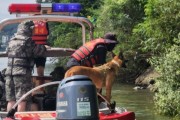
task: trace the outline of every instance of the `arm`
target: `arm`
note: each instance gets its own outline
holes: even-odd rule
[[[96,49],[96,53],[98,57],[98,64],[102,64],[106,63],[106,58],[107,50],[105,46],[103,45],[98,45]]]

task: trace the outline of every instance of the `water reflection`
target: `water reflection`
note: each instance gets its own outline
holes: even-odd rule
[[[126,108],[129,111],[134,111],[136,116],[136,120],[169,120],[169,118],[163,116],[157,115],[154,109],[153,100],[153,93],[148,90],[139,90],[137,91],[133,89],[134,85],[120,84],[115,84],[113,87],[112,95],[112,99],[116,101],[117,102],[117,106]]]

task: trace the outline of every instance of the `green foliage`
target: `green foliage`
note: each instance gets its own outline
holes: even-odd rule
[[[158,93],[156,93],[155,100],[155,104],[157,108],[160,113],[172,116],[179,116],[180,118],[180,112],[179,114],[180,108],[180,80],[179,82],[180,74],[180,46],[174,45],[170,47],[172,48],[167,49],[166,53],[160,58],[159,59],[155,58],[151,60],[152,64],[153,62],[156,67],[157,65],[156,69],[161,75],[161,77],[157,79],[157,84],[156,84],[159,89]],[[178,40],[180,41],[180,37]]]
[[[55,30],[51,32],[49,37],[52,45],[53,42],[53,46],[58,47],[69,48],[73,48],[75,49],[82,44],[82,39],[81,26],[79,26],[75,24],[57,23],[52,23],[54,24],[50,24],[50,29],[54,29]]]
[[[95,30],[98,34],[98,35],[102,36],[105,33],[110,31],[116,33],[120,44],[115,48],[115,52],[118,53],[120,49],[121,50],[126,51],[134,49],[134,51],[137,47],[135,46],[139,46],[139,42],[138,42],[132,38],[132,31],[135,25],[136,25],[140,22],[143,21],[143,17],[145,16],[144,11],[144,6],[147,0],[104,0],[104,5],[102,5],[98,12],[99,14],[99,16],[97,20],[97,27]]]
[[[146,51],[147,52],[151,51],[153,54],[157,54],[158,55],[166,50],[164,49],[168,47],[169,47],[174,44],[176,44],[171,40],[175,37],[177,37],[178,33],[180,30],[180,23],[179,18],[180,20],[180,15],[179,11],[180,5],[179,0],[148,0],[148,4],[146,4],[146,6],[145,11],[147,16],[144,22],[140,24],[137,25],[133,31],[134,32],[134,36],[141,41],[142,51]]]
[[[148,0],[148,2],[145,7],[145,11],[146,17],[143,22],[137,25],[133,30],[133,37],[140,41],[139,50],[146,53],[149,53],[154,56],[149,60],[149,61],[161,75],[162,76],[157,79],[157,81],[156,85],[158,89],[158,93],[156,93],[155,98],[155,104],[157,109],[159,113],[176,117],[176,118],[180,118],[180,112],[179,114],[180,108],[180,80],[179,82],[180,74],[180,46],[179,48],[180,40],[179,34],[180,28],[180,14],[179,10],[180,6],[180,1],[178,0]]]

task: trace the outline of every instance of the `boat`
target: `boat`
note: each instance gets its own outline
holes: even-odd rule
[[[45,4],[11,4],[10,7],[11,8],[9,12],[12,14],[19,14],[23,13],[30,14],[30,16],[26,16],[8,19],[7,19],[0,21],[0,31],[7,25],[13,24],[15,23],[19,23],[25,20],[44,20],[52,22],[58,22],[75,23],[80,25],[82,29],[82,43],[83,45],[86,41],[86,27],[88,27],[90,40],[94,39],[93,38],[93,25],[87,18],[74,16],[67,11],[61,16],[62,15],[55,15],[59,13],[62,14],[62,12],[58,12],[57,9],[60,5],[62,7],[64,4],[57,3],[57,8],[55,8],[55,11],[52,11],[52,6],[56,6],[56,3]],[[44,80],[44,81],[48,79],[48,82],[38,86],[34,88],[21,97],[12,108],[12,110],[8,112],[1,111],[0,114],[0,120],[58,120],[63,119],[61,115],[63,113],[64,113],[62,109],[58,110],[58,108],[62,106],[63,105],[61,104],[66,105],[66,101],[65,103],[60,101],[60,106],[56,106],[58,105],[58,97],[56,96],[52,98],[47,99],[54,103],[54,107],[52,108],[48,108],[48,103],[43,103],[42,106],[44,106],[48,109],[45,109],[42,108],[38,111],[36,111],[16,112],[16,108],[19,102],[20,102],[27,96],[40,89],[48,86],[55,85],[61,86],[59,89],[62,89],[62,83],[60,79],[60,81],[51,81],[51,77],[49,76],[45,76],[41,78]],[[81,117],[78,119],[84,120],[82,119],[88,118],[94,116],[90,113],[92,113],[96,110],[96,118],[90,118],[93,120],[93,119],[102,120],[135,120],[135,113],[131,111],[126,110],[125,108],[117,107],[113,104],[107,102],[107,100],[100,94],[95,92],[94,91],[93,96],[101,97],[103,100],[103,102],[97,105],[95,104],[97,100],[95,97],[92,101],[88,101],[91,102],[84,107],[84,108],[82,106],[82,112],[84,111],[83,110],[87,112],[82,114],[80,111],[79,113]],[[69,48],[52,48],[47,50],[44,56],[49,57],[65,56],[69,56],[76,50]],[[67,106],[72,108],[69,108],[66,114],[72,118],[68,118],[70,119],[77,119],[77,116],[76,115],[72,116],[68,114],[72,114],[77,112],[77,106],[75,106],[74,101],[69,101],[69,99],[67,99],[68,103],[69,103],[73,106]],[[41,94],[41,95],[36,96],[41,100],[47,98],[47,96]],[[7,53],[1,51],[0,53],[0,57],[7,57]],[[79,79],[83,78],[88,79],[86,76],[80,76],[80,78],[76,76],[73,76],[73,78]],[[80,4],[74,4],[74,3],[70,5],[73,6],[78,9]],[[32,12],[32,8],[37,8],[37,10],[33,11]],[[89,105],[90,104],[95,106],[93,108],[87,105]],[[72,96],[77,97],[77,95],[72,93]],[[27,6],[29,7],[25,10],[22,10]],[[33,78],[38,78],[38,76],[33,76]],[[76,10],[73,12],[77,12],[80,10]],[[39,12],[39,8],[40,6],[41,10]],[[34,16],[34,15],[31,14],[33,14],[39,14]],[[78,7],[75,7],[76,6],[74,5],[78,5]],[[65,81],[64,78],[62,81]],[[72,79],[72,78],[68,78],[68,79]],[[57,91],[58,94],[58,89]],[[83,102],[85,101],[80,101]]]
[[[0,112],[1,117],[4,118],[3,120],[40,120],[57,120],[57,109],[53,111],[33,111],[19,112],[15,112],[15,109],[20,101],[21,101],[26,97],[29,95],[30,95],[35,91],[41,88],[48,86],[57,84],[60,86],[62,86],[61,83],[63,80],[62,81],[58,81],[46,83],[42,85],[40,85],[34,88],[23,96],[13,107],[12,111],[8,112],[3,112],[3,114]],[[98,113],[98,119],[96,120],[135,120],[135,113],[131,111],[127,111],[125,108],[117,107],[112,108],[107,106],[109,105],[107,104],[111,104],[107,102],[107,101],[101,94],[97,93],[97,96],[103,97],[101,98],[104,99],[104,103],[103,101],[99,106]],[[79,75],[77,76],[73,76],[69,78],[66,79],[69,79],[71,81],[73,80],[71,79],[76,79],[81,80],[82,78],[83,77],[83,79],[89,79],[85,76],[81,76],[80,77],[79,79]],[[77,109],[76,106],[73,105],[71,108],[73,109]],[[73,95],[75,96],[74,98],[75,100],[78,95]],[[72,110],[73,112],[77,112],[76,110]],[[84,86],[85,84],[81,84],[81,86]],[[57,98],[56,97],[56,102],[58,102]],[[71,88],[74,86],[68,86]],[[97,108],[95,107],[93,106],[93,108]],[[90,111],[94,111],[96,110],[92,110]],[[70,116],[69,113],[68,116]],[[82,83],[82,81],[80,82]],[[43,97],[42,95],[41,97]],[[67,101],[69,101],[68,99]],[[70,101],[72,101],[71,99]],[[92,102],[94,102],[93,100]],[[85,117],[87,117],[86,115]],[[84,120],[83,118],[82,120]],[[92,120],[94,120],[93,118]],[[77,84],[76,85],[77,87]]]
[[[30,95],[35,91],[47,86],[56,85],[56,84],[60,86],[61,89],[63,79],[62,81],[58,81],[50,82],[40,85],[34,88],[28,92],[13,106],[12,111],[8,112],[0,112],[0,114],[1,118],[5,118],[3,120],[41,120],[57,120],[57,109],[55,109],[52,111],[32,111],[20,112],[16,112],[15,109],[17,107],[18,103],[22,101],[23,99],[29,95]],[[124,108],[114,106],[114,108],[112,107],[108,107],[108,104],[111,104],[107,102],[107,100],[100,94],[98,93],[93,96],[100,96],[103,100],[104,98],[104,102],[101,103],[98,108],[98,120],[135,120],[135,113],[131,111],[128,111]],[[81,80],[82,78],[85,79],[89,79],[85,76],[80,76],[80,79],[79,76],[73,76],[69,78],[66,78],[70,80],[70,81],[74,81],[71,79],[76,79]],[[70,109],[75,109],[70,111],[76,112],[77,106],[72,105]],[[73,95],[74,97],[73,99],[76,99],[78,95]],[[70,89],[74,87],[69,85]],[[81,86],[85,86],[85,84],[81,84]],[[58,102],[57,97],[55,101]],[[96,102],[94,101],[92,101],[92,104]],[[42,98],[45,96],[39,96]],[[96,111],[95,109],[93,110],[90,111]],[[96,108],[96,106],[94,107],[92,108]],[[81,83],[83,82],[81,81],[80,81]],[[70,102],[72,101],[71,99]],[[74,94],[73,92],[72,94]],[[72,99],[72,97],[70,98]],[[67,101],[69,101],[68,99]],[[85,117],[87,117],[86,115]],[[77,87],[77,84],[76,85]],[[69,114],[68,115],[69,117]]]

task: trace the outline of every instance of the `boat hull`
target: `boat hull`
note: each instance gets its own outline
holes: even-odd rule
[[[17,112],[15,115],[15,119],[18,120],[56,120],[56,111],[35,111],[33,112]],[[99,114],[99,120],[135,120],[135,116],[134,112],[130,112],[116,113],[105,114],[101,112]]]
[[[112,113],[107,115],[102,113],[99,114],[100,118],[100,120],[135,120],[135,116],[134,112],[125,112],[121,113]]]

